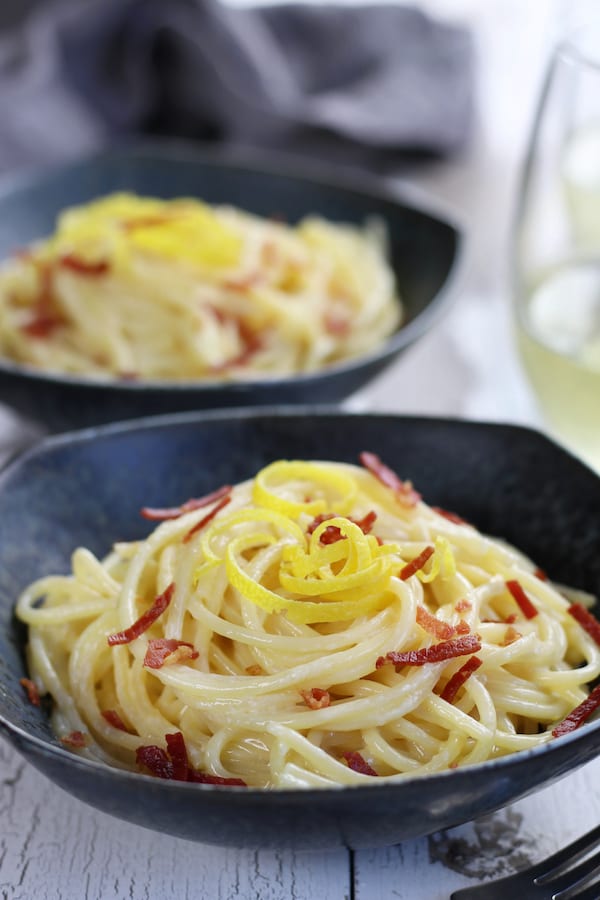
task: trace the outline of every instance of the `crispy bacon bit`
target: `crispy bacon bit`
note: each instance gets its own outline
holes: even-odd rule
[[[161,520],[174,519],[186,513],[209,505],[215,501],[231,493],[232,489],[231,485],[224,485],[216,490],[200,498],[193,498],[188,500],[180,506],[169,508],[158,508],[146,507],[142,508],[141,513],[142,517],[151,520]]]
[[[378,774],[370,765],[358,751],[347,751],[342,754],[350,769],[361,774],[378,777]]]
[[[466,661],[450,679],[446,685],[440,696],[444,700],[449,703],[453,702],[459,690],[473,673],[482,665],[482,661],[478,656],[473,656]]]
[[[397,499],[403,506],[414,507],[422,497],[413,487],[411,482],[401,480],[393,470],[386,466],[376,454],[369,452],[362,452],[359,457],[361,464],[368,470],[385,486],[391,489],[395,494]]]
[[[423,629],[441,640],[447,640],[453,637],[457,630],[452,626],[442,621],[430,613],[422,606],[417,606],[416,617],[416,621]]]
[[[259,676],[265,673],[263,669],[259,664],[253,664],[245,668],[246,673],[251,676]]]
[[[338,526],[328,526],[320,536],[320,543],[324,545],[328,545],[345,538]],[[369,511],[362,519],[358,520],[351,517],[346,517],[351,522],[361,528],[364,534],[369,534],[376,519],[377,515],[375,511]],[[315,517],[309,525],[307,529],[307,534],[312,534],[320,524],[332,518],[336,517],[336,513],[324,513]]]
[[[456,524],[463,525],[469,524],[468,522],[457,514],[437,506],[433,506],[431,509],[439,515]]]
[[[506,582],[506,586],[520,608],[523,614],[527,619],[531,619],[538,615],[538,610],[528,598],[520,583],[516,580],[510,580]]]
[[[58,314],[50,314],[48,315],[38,315],[31,321],[21,327],[21,330],[29,336],[36,338],[47,338],[52,332],[65,323],[64,318]]]
[[[181,732],[174,733],[165,735],[167,750],[155,745],[139,746],[136,751],[136,761],[139,766],[147,768],[153,776],[164,779],[218,785],[247,786],[243,779],[233,778],[227,778],[202,773],[195,770],[190,766],[184,738]]]
[[[538,578],[539,580],[544,581],[548,581],[548,576],[545,571],[540,568],[536,568],[534,572],[534,576]]]
[[[87,743],[87,739],[85,734],[79,730],[75,730],[60,738],[60,741],[67,746],[79,749],[85,747]]]
[[[173,765],[165,750],[155,745],[140,746],[136,750],[136,761],[139,766],[144,766],[156,777],[167,779],[173,779]]]
[[[478,634],[470,634],[463,637],[443,642],[424,648],[402,652],[392,651],[377,659],[376,664],[377,669],[390,662],[395,666],[397,673],[404,665],[415,666],[421,666],[427,663],[435,663],[445,661],[452,658],[473,654],[481,650],[481,640]]]
[[[53,277],[54,269],[49,263],[34,260],[38,281],[38,289],[31,321],[20,327],[23,332],[34,338],[46,338],[57,328],[65,324],[65,318],[56,308],[53,286]]]
[[[559,737],[576,729],[585,722],[600,705],[600,685],[598,685],[582,703],[578,706],[558,725],[553,729],[552,734],[555,737]]]
[[[160,616],[165,611],[171,600],[175,589],[175,584],[171,583],[154,601],[151,607],[139,618],[130,626],[123,631],[112,634],[107,637],[107,641],[110,646],[129,643],[138,637],[148,629]]]
[[[164,665],[168,665],[198,658],[199,654],[190,643],[174,639],[166,639],[153,639],[149,641],[143,664],[146,668],[159,669]]]
[[[79,275],[87,277],[99,277],[107,274],[110,268],[110,263],[106,260],[101,260],[93,262],[84,259],[73,254],[68,254],[62,256],[59,260],[59,265],[63,268],[67,269]]]
[[[416,557],[402,568],[398,574],[398,577],[402,580],[406,580],[414,575],[418,571],[423,568],[425,564],[435,552],[435,548],[432,546],[428,546]]]
[[[504,621],[508,624],[513,624],[517,621],[518,617],[517,614],[510,614],[510,615],[506,617]]]
[[[183,539],[183,543],[189,542],[193,536],[195,534],[204,528],[231,500],[231,496],[226,494],[215,507],[206,515],[191,529],[186,534]]]
[[[238,355],[219,364],[212,366],[210,370],[214,374],[225,371],[233,367],[246,365],[252,358],[257,353],[263,348],[263,339],[258,331],[241,318],[228,315],[220,311],[220,321],[223,323],[230,321],[234,324],[237,329],[239,339],[242,345],[242,349]]]
[[[458,601],[455,605],[455,610],[460,613],[471,609],[472,605],[471,602],[464,598]]]
[[[309,690],[301,690],[300,693],[305,703],[310,709],[315,710],[329,707],[331,702],[329,691],[318,688],[313,688]]]
[[[38,689],[34,682],[28,678],[21,678],[20,683],[24,688],[27,694],[28,700],[33,706],[40,706],[40,697]]]
[[[511,623],[506,630],[502,646],[507,646],[511,644],[517,640],[522,637],[522,634],[514,628],[514,627]]]
[[[187,752],[183,735],[180,731],[174,733],[165,735],[165,739],[167,746],[167,751],[172,763],[172,780],[187,781],[190,767]]]
[[[456,633],[464,635],[470,633],[470,628],[467,622],[463,620],[458,623],[455,629]]]
[[[127,733],[132,733],[130,729],[125,724],[116,710],[111,709],[107,710],[102,710],[101,714],[108,723],[114,727]]]
[[[351,328],[351,322],[346,315],[344,316],[331,311],[329,311],[324,313],[323,321],[324,327],[327,333],[334,336],[343,337],[347,336],[350,332]]]
[[[594,640],[600,646],[600,622],[581,604],[575,603],[568,608],[568,612]]]

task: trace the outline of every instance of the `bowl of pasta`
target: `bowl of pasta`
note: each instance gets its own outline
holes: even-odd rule
[[[168,143],[113,150],[41,175],[5,181],[0,191],[0,385],[3,401],[54,431],[153,414],[249,404],[338,402],[365,384],[435,323],[444,308],[459,255],[460,235],[457,225],[422,202],[411,202],[373,179],[345,179],[328,172],[232,153],[202,151],[192,146]]]
[[[23,454],[0,474],[0,731],[27,759],[60,786],[91,805],[138,824],[199,841],[233,846],[318,848],[383,846],[474,819],[557,779],[596,756],[599,734],[600,625],[593,612],[600,583],[600,479],[539,433],[514,426],[287,408],[165,416],[49,438]]]

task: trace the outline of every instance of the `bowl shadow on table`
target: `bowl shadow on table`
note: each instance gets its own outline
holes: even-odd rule
[[[162,197],[197,196],[212,204],[231,204],[266,217],[277,215],[292,223],[312,213],[333,221],[362,224],[370,217],[379,217],[387,224],[390,259],[406,314],[401,327],[374,352],[309,374],[236,383],[123,381],[101,382],[74,376],[46,374],[0,359],[0,398],[23,415],[55,431],[156,414],[223,407],[285,403],[329,404],[341,401],[375,377],[436,323],[447,302],[461,255],[461,231],[455,223],[424,200],[403,199],[402,195],[375,179],[357,175],[344,177],[320,166],[286,162],[259,154],[200,150],[192,145],[168,142],[111,150],[92,158],[37,175],[5,179],[0,186],[0,259],[53,231],[57,214],[65,208],[117,190]]]
[[[101,810],[143,826],[201,842],[244,847],[314,849],[386,846],[480,817],[566,774],[596,756],[600,721],[541,747],[478,765],[396,783],[307,791],[223,788],[158,780],[83,760],[61,747],[52,733],[45,712],[28,704],[18,680],[26,674],[23,657],[24,633],[15,623],[13,606],[21,588],[44,573],[68,571],[73,547],[83,544],[102,557],[116,539],[142,539],[150,528],[138,515],[143,504],[162,506],[208,491],[217,484],[245,479],[277,457],[354,461],[364,448],[380,453],[402,476],[412,478],[429,503],[458,511],[485,532],[504,537],[524,551],[555,580],[597,593],[600,583],[600,478],[539,433],[513,426],[375,415],[354,415],[337,411],[287,408],[261,412],[242,410],[170,417],[51,438],[13,462],[0,477],[0,729],[19,751],[59,786]]]

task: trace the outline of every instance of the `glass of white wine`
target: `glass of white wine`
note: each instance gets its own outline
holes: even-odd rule
[[[520,354],[550,431],[575,453],[600,472],[600,24],[581,29],[558,46],[551,61],[538,106],[522,180],[515,233],[514,270],[515,317]]]

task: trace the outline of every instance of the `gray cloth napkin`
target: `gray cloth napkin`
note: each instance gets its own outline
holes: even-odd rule
[[[400,161],[407,153],[444,154],[456,152],[467,143],[472,116],[473,58],[470,36],[466,30],[434,21],[416,8],[372,5],[359,7],[281,5],[237,10],[213,0],[48,0],[18,29],[13,29],[0,43],[0,169],[71,158],[131,135],[150,134],[225,141],[375,167]]]

